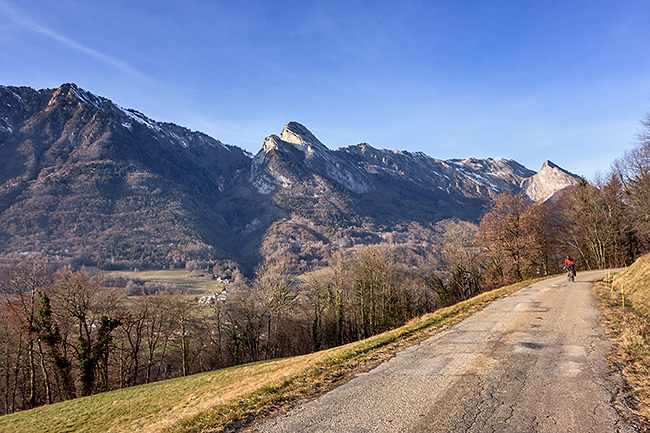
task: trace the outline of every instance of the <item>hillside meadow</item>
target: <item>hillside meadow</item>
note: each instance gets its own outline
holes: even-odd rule
[[[213,279],[211,275],[206,272],[189,272],[184,269],[160,270],[154,270],[126,271],[109,271],[104,273],[110,278],[122,278],[130,280],[145,282],[159,282],[172,284],[178,290],[192,296],[207,294],[221,291],[227,287],[226,285]],[[87,268],[92,272],[96,268]]]
[[[529,280],[478,295],[471,299],[413,320],[403,327],[348,345],[297,357],[254,363],[83,397],[0,417],[0,431],[22,433],[38,431],[43,433],[82,432],[175,432],[221,431],[273,412],[285,410],[307,399],[313,398],[352,378],[357,373],[367,371],[405,348],[433,335],[488,305],[491,301],[505,297],[537,280]]]
[[[622,271],[607,277],[595,284],[595,292],[601,303],[610,335],[614,342],[614,348],[611,355],[614,367],[621,370],[628,387],[627,392],[635,399],[637,414],[647,422],[650,422],[650,328],[649,324],[650,312],[650,254],[642,257],[629,267]]]

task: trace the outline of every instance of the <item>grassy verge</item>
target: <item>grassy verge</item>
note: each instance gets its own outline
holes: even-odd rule
[[[43,433],[56,432],[180,432],[223,431],[240,426],[260,417],[279,411],[285,411],[301,402],[315,397],[350,379],[359,372],[367,371],[406,347],[417,343],[482,309],[492,301],[507,296],[532,282],[528,281],[488,292],[456,305],[419,318],[402,327],[368,339],[337,348],[297,357],[250,364],[81,398],[10,415],[0,417],[0,431],[17,433],[38,431]]]
[[[636,403],[635,411],[645,424],[650,426],[650,254],[641,258],[634,264],[622,272],[606,277],[595,284],[594,290],[601,303],[602,308],[611,336],[615,343],[612,355],[612,361],[621,368],[624,377],[629,388],[625,390],[633,397]]]

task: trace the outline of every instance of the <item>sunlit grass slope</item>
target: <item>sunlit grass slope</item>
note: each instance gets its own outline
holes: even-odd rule
[[[492,300],[506,296],[532,282],[528,281],[481,294],[472,299],[414,320],[405,326],[365,340],[337,348],[302,356],[244,365],[90,396],[0,417],[0,432],[94,432],[183,432],[218,431],[276,410],[283,410],[303,400],[320,394],[349,378],[357,372],[366,370],[406,347],[416,343],[485,307]]]
[[[646,423],[650,422],[650,255],[646,255],[625,270],[610,276],[595,286],[596,293],[600,300],[615,344],[614,357],[623,370],[623,374],[630,388],[630,392],[638,402],[637,412],[643,418]]]

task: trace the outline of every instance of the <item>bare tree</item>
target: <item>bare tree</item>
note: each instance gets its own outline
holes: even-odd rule
[[[18,410],[26,409],[26,405],[24,401],[19,401],[19,396],[24,394],[25,388],[30,381],[25,376],[24,361],[27,357],[25,352],[26,342],[29,338],[29,334],[27,333],[12,309],[11,309],[4,300],[0,305],[0,315],[3,319],[0,323],[0,336],[2,340],[0,367],[2,374],[0,385],[3,392],[3,404],[2,409],[4,414],[12,413]]]
[[[470,222],[455,220],[447,220],[438,225],[443,231],[441,239],[441,250],[439,254],[439,268],[435,275],[442,275],[445,280],[433,278],[430,283],[431,287],[437,292],[447,306],[469,298],[481,292],[483,288],[482,279],[480,272],[480,261],[479,248],[474,244],[478,227]]]
[[[147,312],[144,330],[144,335],[146,350],[146,370],[145,383],[150,383],[155,378],[162,378],[162,371],[166,361],[166,356],[168,353],[168,344],[174,328],[173,318],[171,316],[171,304],[169,296],[156,294],[143,297],[139,302],[146,303]],[[154,366],[157,362],[158,366],[154,377]]]
[[[345,318],[344,311],[344,306],[346,290],[349,278],[349,267],[347,266],[345,257],[340,253],[336,253],[332,257],[330,264],[333,274],[332,282],[328,287],[330,292],[329,294],[330,304],[333,310],[334,316],[335,336],[334,336],[336,344],[340,345],[344,343],[344,322]]]
[[[191,374],[192,352],[192,337],[193,339],[196,324],[194,318],[194,313],[197,307],[195,303],[191,302],[183,295],[171,295],[170,299],[170,310],[169,308],[170,317],[174,326],[173,331],[174,339],[180,352],[181,362],[181,374],[184,376]]]
[[[346,318],[346,313],[351,313],[346,306],[346,299],[351,290],[351,271],[350,258],[341,252],[335,252],[330,259],[328,268],[316,274],[312,274],[308,282],[313,300],[314,313],[312,325],[312,343],[315,350],[319,350],[322,346],[329,347],[341,345],[346,341],[344,333]]]
[[[85,269],[78,271],[73,271],[69,266],[57,272],[56,277],[57,290],[55,298],[62,310],[63,317],[69,320],[76,331],[76,341],[68,341],[79,363],[81,387],[81,395],[89,395],[95,391],[100,391],[108,388],[108,366],[109,353],[112,348],[112,340],[111,333],[120,323],[115,317],[121,299],[115,290],[103,289],[101,276],[90,276]]]
[[[571,223],[570,234],[574,248],[578,251],[581,261],[588,269],[599,268],[605,268],[607,256],[607,236],[606,209],[602,202],[599,189],[585,180],[581,180],[574,188],[569,198],[569,206],[566,217]]]
[[[564,243],[562,236],[566,231],[566,222],[559,207],[552,203],[534,203],[527,206],[523,213],[522,222],[524,237],[524,250],[525,266],[524,273],[526,278],[550,275],[559,271],[559,258],[564,252],[563,247]]]
[[[509,265],[506,269],[506,275],[510,276],[510,281],[518,281],[522,279],[523,260],[525,253],[524,230],[522,217],[525,207],[526,200],[523,194],[502,193],[489,206],[488,210],[481,220],[477,234],[477,241],[491,257],[505,258]],[[502,259],[492,259],[500,262]]]
[[[558,271],[558,257],[563,247],[562,233],[566,230],[565,216],[558,206],[552,203],[530,203],[523,194],[504,193],[495,199],[482,219],[476,237],[477,244],[482,247],[485,254],[483,262],[485,286],[490,287],[521,280],[521,279],[548,275]]]
[[[253,294],[261,300],[262,306],[261,310],[263,318],[266,323],[267,332],[266,351],[266,358],[271,359],[278,356],[278,349],[280,340],[282,337],[281,332],[284,322],[289,318],[287,317],[291,312],[291,305],[296,297],[293,287],[293,283],[289,276],[286,266],[280,263],[267,264],[258,269],[256,277],[253,281]]]
[[[210,311],[209,315],[205,318],[208,328],[207,338],[209,338],[213,351],[214,360],[213,360],[215,368],[221,368],[227,365],[227,362],[225,358],[225,331],[227,316],[225,301],[218,301],[209,305]]]
[[[125,352],[124,360],[131,366],[131,370],[130,377],[126,380],[131,387],[138,383],[138,377],[141,369],[140,362],[142,348],[145,343],[145,333],[147,325],[147,321],[151,315],[149,311],[150,305],[148,301],[148,296],[142,296],[132,302],[134,303],[120,315],[120,338],[128,344],[128,348]]]
[[[15,263],[4,267],[0,279],[0,286],[8,312],[16,318],[20,326],[22,333],[26,338],[26,347],[28,379],[26,407],[33,407],[38,406],[37,361],[40,360],[40,367],[43,378],[44,391],[47,402],[52,402],[51,383],[40,341],[38,324],[41,296],[51,289],[51,281],[52,273],[51,266],[40,260],[28,260],[21,263]]]
[[[619,179],[621,183],[623,194],[622,199],[630,206],[629,211],[633,219],[634,228],[638,236],[647,249],[650,243],[650,113],[641,120],[642,129],[637,136],[637,145],[614,162],[612,170]]]

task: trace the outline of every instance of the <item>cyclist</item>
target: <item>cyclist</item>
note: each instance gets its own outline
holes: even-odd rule
[[[568,271],[571,270],[571,271],[575,271],[575,265],[574,261],[571,257],[570,255],[567,255],[565,259],[564,265],[564,269]]]

